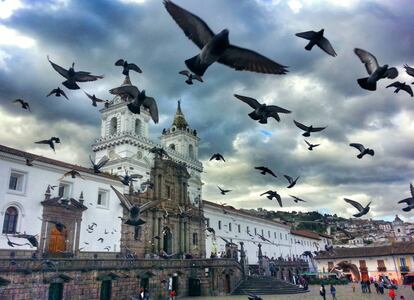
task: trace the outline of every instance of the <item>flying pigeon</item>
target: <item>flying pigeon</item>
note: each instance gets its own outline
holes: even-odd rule
[[[350,199],[344,198],[345,201],[355,207],[359,212],[359,213],[352,215],[355,217],[360,217],[368,213],[370,209],[369,205],[372,203],[370,202],[364,207],[359,203],[355,201]]]
[[[240,95],[234,94],[235,97],[240,100],[247,104],[254,109],[254,111],[248,114],[253,120],[259,120],[259,123],[263,124],[267,124],[267,118],[272,117],[278,122],[280,121],[280,117],[279,117],[278,113],[285,113],[287,114],[292,112],[290,111],[275,105],[266,105],[265,103],[261,104],[255,99],[253,98]]]
[[[102,172],[99,170],[109,162],[109,159],[105,154],[99,161],[97,164],[95,164],[90,155],[89,157],[91,162],[94,170],[94,174],[95,173],[97,174]]]
[[[29,111],[30,112],[31,112],[29,103],[25,101],[24,100],[19,98],[20,99],[16,99],[12,102],[14,103],[18,103],[20,104],[22,109],[25,109]]]
[[[35,142],[37,144],[48,144],[53,150],[55,153],[55,143],[60,143],[60,139],[57,137],[52,137],[48,140],[43,140]]]
[[[215,235],[215,231],[214,228],[210,227],[206,227],[206,230],[214,235]]]
[[[368,52],[362,49],[356,48],[355,47],[354,52],[359,58],[362,63],[364,63],[367,71],[370,76],[365,78],[361,78],[357,80],[357,81],[361,88],[372,91],[376,91],[376,85],[379,80],[384,78],[395,79],[398,75],[398,71],[395,67],[389,68],[388,65],[380,66],[379,65],[375,56]]]
[[[115,62],[115,66],[122,66],[123,68],[122,74],[126,76],[129,76],[129,71],[132,70],[138,73],[142,73],[142,71],[137,65],[133,63],[128,63],[126,60],[120,59]]]
[[[224,160],[222,161],[225,162],[225,160],[223,156],[219,153],[216,153],[212,155],[210,159],[210,161],[214,159],[218,161],[220,160]]]
[[[27,155],[25,158],[25,162],[27,166],[33,166],[33,160],[34,162],[37,158],[33,156],[28,157]]]
[[[185,82],[189,85],[192,85],[193,83],[193,79],[197,80],[201,82],[203,82],[202,78],[199,76],[190,72],[187,70],[183,70],[178,73],[187,77],[187,78]]]
[[[312,144],[310,143],[306,140],[304,140],[309,147],[308,146],[308,150],[312,151],[313,149],[314,148],[320,145],[321,144]]]
[[[267,197],[270,201],[271,200],[274,198],[277,200],[281,208],[282,206],[283,208],[281,197],[277,192],[278,191],[274,191],[270,190],[266,192],[265,192],[259,195],[261,196],[267,194],[266,198]]]
[[[90,74],[90,72],[80,71],[75,71],[74,68],[74,64],[76,63],[72,63],[72,66],[67,70],[58,65],[54,63],[47,57],[48,60],[51,64],[54,69],[61,75],[67,79],[66,81],[62,82],[62,83],[66,88],[70,89],[75,90],[80,88],[77,83],[77,82],[81,82],[96,81],[97,79],[101,79],[105,77],[102,75],[99,76]]]
[[[96,241],[101,241],[99,242],[103,243],[104,239],[102,238],[100,238]]]
[[[92,101],[92,106],[97,107],[97,103],[101,103],[107,101],[107,100],[100,99],[95,96],[95,94],[91,95],[88,93],[84,91],[85,95]]]
[[[32,245],[28,243],[20,244],[13,242],[9,239],[8,235],[6,233],[6,237],[8,246],[15,248],[13,247],[17,246],[21,246],[30,245],[28,246],[32,247]]]
[[[168,154],[164,148],[160,147],[154,147],[150,149],[149,152],[154,154],[160,156],[161,158],[165,156],[170,159],[171,159],[170,155]]]
[[[231,190],[225,190],[221,188],[218,186],[217,186],[221,193],[221,195],[225,195],[229,192],[231,192]]]
[[[313,257],[313,255],[311,251],[304,251],[302,254],[302,256],[306,256],[312,259]]]
[[[124,176],[120,175],[118,176],[120,180],[124,185],[129,186],[130,182],[136,181],[134,180],[137,178],[142,178],[142,175],[136,174],[129,175],[127,170],[125,170],[125,174]]]
[[[260,172],[262,175],[266,175],[266,173],[267,173],[273,176],[273,177],[277,177],[277,176],[273,171],[268,168],[264,166],[259,166],[261,167],[255,167],[255,169],[262,171]]]
[[[412,184],[410,184],[410,188],[411,196],[412,197],[404,199],[398,202],[399,203],[406,203],[407,207],[403,208],[402,210],[406,212],[411,211],[413,208],[414,210],[414,188]]]
[[[114,191],[123,206],[129,211],[129,215],[127,221],[126,219],[125,224],[133,226],[139,226],[146,223],[144,220],[140,219],[140,214],[145,211],[161,203],[161,200],[156,200],[148,202],[139,206],[136,204],[132,204],[128,198],[122,193],[117,190],[111,185],[112,190]]]
[[[308,202],[298,197],[292,195],[288,195],[294,199],[293,201],[296,203],[301,202]]]
[[[71,170],[65,173],[64,174],[61,179],[65,178],[63,177],[71,176],[71,178],[76,179],[74,178],[78,177],[82,179],[84,179],[78,171],[74,170]]]
[[[410,67],[409,65],[405,64],[404,67],[406,71],[407,74],[413,77],[414,77],[414,68]],[[413,85],[414,83],[414,82],[412,83]]]
[[[312,46],[316,45],[325,52],[330,55],[334,57],[337,56],[337,55],[333,48],[328,39],[327,39],[323,36],[324,32],[324,29],[321,29],[321,30],[317,32],[313,31],[309,31],[298,33],[297,32],[296,36],[309,40],[309,43],[304,48],[309,51],[314,47]]]
[[[365,148],[362,144],[356,143],[351,143],[350,146],[355,148],[359,150],[361,152],[357,155],[358,159],[361,159],[364,155],[368,154],[369,155],[374,156],[375,153],[374,150],[367,148]]]
[[[294,120],[294,123],[296,126],[306,132],[302,134],[303,136],[308,137],[310,136],[312,132],[318,132],[323,130],[327,127],[319,127],[307,126]]]
[[[412,97],[413,97],[413,91],[411,87],[404,82],[404,83],[397,81],[385,87],[387,88],[391,87],[395,87],[396,88],[394,92],[394,93],[398,93],[400,90],[404,90],[405,91]]]
[[[55,95],[57,97],[64,96],[68,101],[69,99],[63,90],[62,91],[59,87],[57,88],[52,90],[47,96],[48,97],[52,95]]]
[[[287,188],[291,188],[296,185],[296,183],[299,178],[299,175],[294,181],[293,178],[288,175],[284,175],[284,177],[288,180],[289,184]]]
[[[127,106],[130,111],[135,114],[140,114],[141,106],[148,109],[152,119],[156,125],[159,120],[158,107],[155,99],[151,97],[146,96],[145,90],[139,91],[139,89],[135,86],[126,85],[111,89],[109,92],[116,95],[127,95],[132,101]]]
[[[201,51],[199,54],[185,61],[187,68],[198,76],[202,76],[210,65],[216,61],[237,70],[245,70],[254,72],[274,74],[286,74],[287,70],[285,66],[271,60],[254,51],[231,45],[229,42],[229,32],[226,28],[216,35],[202,19],[168,0],[164,0],[164,4],[168,12],[181,29],[184,31],[185,35],[195,43]]]
[[[18,238],[24,238],[28,240],[30,244],[34,247],[38,247],[39,244],[37,239],[35,235],[23,234],[14,234],[13,237]]]

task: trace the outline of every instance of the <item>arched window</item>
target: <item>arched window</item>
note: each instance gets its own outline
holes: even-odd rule
[[[169,148],[175,150],[175,144],[171,144],[170,143]]]
[[[141,133],[141,120],[137,119],[135,121],[135,133],[136,135],[140,135]]]
[[[16,233],[17,227],[18,214],[18,210],[14,207],[10,206],[12,207],[8,207],[5,213],[5,215],[3,224],[3,228],[2,233],[10,234],[15,233]]]
[[[189,145],[189,149],[188,147],[189,151],[189,157],[193,159],[194,159],[194,149],[193,145]]]
[[[118,122],[116,117],[113,117],[110,121],[110,135],[113,135],[117,133],[117,128]]]

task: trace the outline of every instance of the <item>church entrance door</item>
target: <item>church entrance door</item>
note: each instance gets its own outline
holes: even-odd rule
[[[167,228],[164,233],[163,240],[163,250],[168,254],[172,254],[172,236],[171,232],[169,228]]]

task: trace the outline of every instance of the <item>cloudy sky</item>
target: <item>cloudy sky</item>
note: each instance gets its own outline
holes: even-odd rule
[[[70,100],[44,96],[52,89],[60,86],[63,79],[49,65],[45,55],[66,68],[75,60],[77,69],[105,75],[105,79],[81,85],[83,89],[102,98],[110,98],[109,89],[119,85],[123,79],[120,68],[113,65],[118,58],[124,58],[139,65],[145,73],[131,75],[133,83],[157,99],[160,112],[160,124],[151,124],[151,136],[155,141],[163,128],[171,124],[177,99],[182,99],[182,108],[190,125],[198,131],[201,139],[200,156],[207,173],[203,173],[204,199],[225,202],[236,207],[273,209],[277,204],[258,195],[265,191],[276,188],[284,200],[284,210],[318,210],[348,217],[356,211],[342,200],[346,197],[366,203],[373,201],[369,217],[389,219],[398,213],[406,220],[414,220],[413,213],[403,213],[398,201],[409,196],[409,183],[414,181],[414,99],[405,93],[394,94],[392,89],[384,88],[393,81],[383,79],[374,93],[363,90],[356,83],[357,78],[366,77],[366,70],[352,51],[356,46],[372,52],[381,64],[396,66],[400,73],[398,80],[409,83],[413,81],[402,69],[404,64],[414,65],[414,11],[410,9],[411,0],[378,1],[358,0],[208,0],[204,1],[176,0],[175,3],[200,16],[217,32],[225,28],[230,29],[230,41],[234,44],[255,50],[284,65],[289,66],[289,73],[283,76],[238,72],[218,64],[211,66],[204,76],[204,83],[188,86],[177,72],[184,69],[184,60],[196,54],[198,50],[169,16],[160,0],[5,0],[0,3],[0,129],[0,143],[9,146],[78,164],[87,164],[90,145],[99,134],[100,115],[80,90],[67,92]],[[274,104],[293,111],[288,115],[281,115],[281,123],[271,120],[265,125],[258,124],[247,116],[251,109],[233,97],[234,93],[253,97],[268,104]],[[315,47],[311,52],[304,50],[306,41],[295,36],[297,32],[322,29],[338,54],[335,59]],[[312,152],[308,151],[300,131],[293,123],[294,119],[309,125],[329,127],[322,132],[312,135],[309,141],[322,144]],[[63,142],[56,154],[44,147],[32,144],[36,140],[53,136],[60,136]],[[351,142],[361,143],[375,150],[375,157],[356,158],[357,151],[347,145]],[[266,164],[280,176],[276,179],[259,175],[252,167]],[[24,98],[33,106],[31,114],[10,103],[15,98]],[[300,176],[297,186],[288,191],[283,175]],[[208,157],[219,151],[227,159],[226,163],[208,162]],[[309,201],[303,206],[296,206],[288,195],[295,195]],[[218,194],[216,185],[234,190],[225,197]]]

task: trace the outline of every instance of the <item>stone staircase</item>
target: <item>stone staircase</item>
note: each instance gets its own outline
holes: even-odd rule
[[[243,295],[249,293],[259,295],[268,295],[291,294],[305,293],[308,292],[304,290],[295,285],[294,285],[273,277],[258,277],[247,277],[232,293],[232,295]]]

